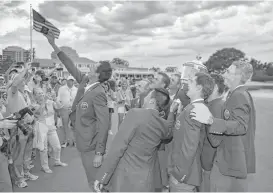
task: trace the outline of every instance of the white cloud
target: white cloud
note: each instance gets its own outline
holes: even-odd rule
[[[7,1],[2,1],[0,8],[0,49],[10,45],[19,45],[27,49],[29,45],[29,6],[31,2],[34,9],[43,13],[43,15],[62,31],[57,43],[61,46],[70,46],[78,52],[80,56],[84,56],[94,60],[103,60],[118,57],[126,59],[133,65],[140,65],[147,66],[170,64],[176,65],[195,58],[196,54],[200,53],[205,60],[217,50],[226,47],[234,47],[240,49],[249,56],[264,61],[273,61],[273,56],[270,52],[273,47],[272,41],[273,37],[273,3],[268,1],[262,2],[211,2],[175,2],[171,1],[153,2],[117,2],[113,1],[107,2],[64,2],[60,1],[56,2],[32,1],[28,0],[22,3],[14,3],[6,5]],[[40,33],[33,31],[33,42],[37,52],[37,57],[44,58],[49,58],[52,50],[45,39]]]

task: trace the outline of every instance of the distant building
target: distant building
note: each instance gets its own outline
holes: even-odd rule
[[[59,69],[56,74],[58,77],[62,77],[66,78],[70,75],[69,73],[62,63],[57,59],[34,59],[32,63],[32,66],[37,69],[41,69],[46,70],[44,71],[50,70],[55,67],[57,67],[57,69]],[[71,58],[74,63],[79,70],[83,73],[87,73],[91,70],[89,68],[96,63],[96,62],[87,58],[79,57],[81,58]]]
[[[96,62],[87,58],[81,57],[77,58],[71,58],[74,63],[79,70],[83,73],[85,74],[89,72],[90,72],[90,67],[96,63]],[[66,68],[64,66],[63,69],[63,73],[62,77],[66,78],[70,75]]]
[[[147,76],[153,76],[154,72],[148,68],[132,67],[128,67],[113,65],[113,73],[114,73],[116,78],[126,78],[126,77],[134,79],[144,79],[149,77]]]
[[[10,60],[14,62],[27,62],[30,57],[30,51],[17,46],[10,46],[2,50],[2,60]]]

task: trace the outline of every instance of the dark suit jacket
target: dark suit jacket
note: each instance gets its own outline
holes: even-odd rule
[[[98,171],[96,179],[100,181],[103,184],[108,184],[111,178],[111,185],[112,189],[109,191],[116,192],[139,192],[146,191],[144,192],[154,191],[155,170],[158,165],[156,164],[158,147],[162,139],[167,138],[171,136],[171,129],[173,126],[173,117],[172,115],[168,121],[159,116],[159,112],[151,109],[146,109],[136,108],[129,111],[121,125],[119,131],[116,135],[109,150],[109,152],[102,166]]]
[[[217,148],[214,146],[218,146],[220,144],[221,140],[220,138],[218,141],[219,142],[215,141],[218,136],[213,135],[208,133],[208,127],[206,127],[206,137],[205,137],[202,151],[201,156],[201,164],[203,169],[207,171],[211,171],[216,153]],[[221,98],[220,98],[210,101],[207,105],[208,107],[213,116],[217,118],[221,118],[222,116],[222,112],[223,106],[225,101]]]
[[[168,168],[168,173],[174,177],[178,182],[196,186],[200,186],[202,179],[202,171],[201,167],[200,158],[201,153],[204,139],[205,135],[205,125],[198,122],[190,118],[190,112],[193,108],[193,104],[189,104],[179,116],[176,121],[175,127],[173,130],[173,134],[172,149],[171,153],[169,157]]]
[[[77,93],[72,105],[71,112],[69,116],[69,117],[71,121],[71,125],[72,123],[73,128],[75,128],[76,116],[76,108],[81,99],[85,92],[85,88],[88,78],[87,76],[84,76],[81,82],[78,87]]]
[[[214,123],[210,126],[211,129],[215,128],[224,127],[226,130],[223,137],[223,141],[222,141],[217,149],[217,154],[216,158],[218,167],[220,171],[223,175],[232,176],[240,178],[246,178],[248,173],[255,173],[255,148],[254,144],[255,132],[255,110],[253,102],[251,97],[247,90],[243,87],[239,87],[232,92],[230,96],[226,101],[224,107],[223,118],[219,119],[215,118]],[[229,112],[229,116],[225,115],[224,111]]]
[[[96,150],[96,152],[104,153],[105,151],[106,143],[108,135],[109,125],[109,110],[107,106],[107,98],[103,87],[98,83],[98,84],[87,90],[84,94],[79,100],[78,105],[76,105],[75,135],[78,150],[81,152],[86,152]],[[81,83],[85,75],[81,74],[72,61],[65,53],[61,51],[57,54],[59,58],[65,66],[70,74],[75,78],[78,83]]]

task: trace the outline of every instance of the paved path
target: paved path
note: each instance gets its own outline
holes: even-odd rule
[[[249,191],[256,192],[260,191],[265,192],[273,192],[273,124],[272,120],[273,116],[273,92],[254,91],[252,92],[256,108],[257,123],[256,136],[256,146],[257,168],[257,173],[249,178]],[[39,170],[40,166],[39,162],[36,159],[35,166],[36,166],[32,173],[39,175],[40,177],[36,182],[29,182],[29,187],[22,189],[15,188],[15,191],[26,192],[85,192],[89,191],[85,174],[78,153],[75,148],[65,148],[62,153],[62,160],[70,165],[65,168],[53,168],[54,174],[44,174]]]

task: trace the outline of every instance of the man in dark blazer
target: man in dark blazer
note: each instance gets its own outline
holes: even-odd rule
[[[155,187],[154,181],[155,179],[155,170],[158,165],[156,164],[158,147],[162,139],[170,138],[172,134],[171,132],[174,122],[173,116],[174,108],[171,109],[171,112],[168,120],[163,119],[160,115],[160,113],[169,102],[169,95],[167,90],[162,88],[163,89],[155,89],[151,97],[149,104],[147,108],[136,108],[129,111],[120,127],[119,131],[116,135],[108,154],[107,157],[98,173],[95,184],[97,191],[100,189],[98,184],[107,185],[111,180],[111,187],[110,192],[155,192]]]
[[[191,99],[191,103],[185,107],[176,120],[175,128],[173,130],[173,134],[172,149],[169,157],[168,168],[170,188],[170,192],[195,192],[200,185],[202,180],[202,171],[200,161],[200,156],[202,149],[205,136],[205,125],[190,118],[190,112],[193,107],[193,104],[199,103],[204,104],[204,102],[212,92],[214,87],[214,82],[210,75],[203,73],[197,73],[188,80],[188,87],[187,96]]]
[[[55,39],[51,30],[47,35],[45,35],[56,53],[58,57],[67,69],[70,74],[75,78],[78,83],[80,83],[84,80],[86,76],[88,77],[88,84],[85,89],[84,93],[81,91],[80,97],[76,99],[78,102],[76,106],[75,133],[77,148],[81,153],[81,157],[82,161],[87,177],[90,188],[93,190],[93,185],[95,178],[97,170],[101,165],[103,160],[103,156],[105,152],[107,138],[108,136],[109,124],[109,111],[107,105],[107,100],[106,95],[104,89],[100,84],[106,81],[111,78],[112,72],[111,64],[107,61],[102,61],[97,64],[91,65],[89,74],[84,76],[77,68],[71,59],[63,52],[58,48],[55,43]]]
[[[223,136],[223,140],[217,148],[217,152],[214,164],[212,169],[210,178],[211,182],[211,191],[216,192],[228,192],[233,191],[240,192],[247,191],[247,174],[251,173],[255,173],[255,148],[254,144],[255,134],[255,110],[251,95],[249,93],[243,85],[250,79],[253,73],[253,68],[250,63],[243,61],[234,61],[224,75],[225,83],[229,88],[231,92],[227,97],[225,102],[222,117],[220,118],[213,117],[207,106],[196,104],[191,114],[193,119],[205,124],[209,124],[209,133]]]
[[[210,175],[212,167],[213,167],[214,159],[216,155],[216,150],[217,150],[216,146],[220,146],[219,145],[221,141],[221,137],[220,136],[218,140],[214,135],[208,133],[208,127],[206,127],[206,134],[201,155],[201,164],[203,171],[202,184],[201,182],[200,191],[203,192],[210,192]],[[224,79],[221,75],[217,74],[211,74],[211,76],[214,80],[215,84],[213,91],[213,93],[209,96],[207,105],[213,116],[217,118],[221,118],[223,106],[225,101],[223,99],[223,95],[225,88]]]

